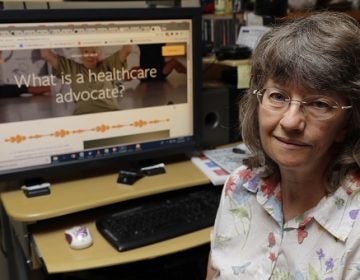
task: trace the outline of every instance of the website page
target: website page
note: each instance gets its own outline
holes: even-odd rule
[[[125,153],[153,147],[153,145],[167,145],[186,140],[193,135],[192,49],[191,20],[163,20],[158,21],[42,23],[38,24],[22,24],[0,25],[0,128],[2,132],[0,138],[0,148],[1,152],[0,171],[4,171],[37,165],[49,164],[115,153]]]

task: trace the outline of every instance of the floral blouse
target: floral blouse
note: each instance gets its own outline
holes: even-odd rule
[[[309,279],[336,280],[360,280],[360,178],[350,174],[336,192],[324,198],[313,208],[287,222],[283,223],[280,189],[279,183],[272,179],[261,179],[262,169],[249,170],[246,166],[242,166],[231,175],[225,183],[215,224],[211,236],[211,254],[213,266],[218,272],[214,279],[249,279],[253,280],[272,279],[311,280]]]

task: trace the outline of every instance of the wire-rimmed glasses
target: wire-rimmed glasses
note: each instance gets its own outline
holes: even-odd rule
[[[300,107],[305,115],[309,116],[315,119],[322,120],[330,119],[335,116],[339,109],[342,110],[347,110],[352,108],[352,106],[342,106],[336,101],[330,97],[323,95],[312,95],[307,97],[302,100],[296,100],[291,98],[284,92],[274,88],[266,88],[258,90],[254,90],[252,94],[256,95],[259,102],[262,107],[268,110],[279,113],[283,113],[287,111],[290,105],[294,103],[299,103]]]

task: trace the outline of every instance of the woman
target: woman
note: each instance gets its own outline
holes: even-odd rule
[[[225,184],[212,236],[207,279],[360,279],[360,75],[360,30],[356,21],[345,14],[328,12],[323,12],[277,26],[262,37],[253,55],[250,88],[240,107],[240,117],[243,139],[254,154],[246,163],[232,174]]]

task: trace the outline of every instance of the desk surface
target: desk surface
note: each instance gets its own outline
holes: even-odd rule
[[[61,183],[51,186],[51,194],[32,198],[27,198],[22,191],[13,191],[1,193],[1,198],[4,207],[9,217],[14,220],[22,222],[33,222],[60,216],[98,207],[136,198],[159,193],[203,184],[209,183],[209,179],[197,168],[189,161],[166,164],[166,173],[157,176],[145,177],[141,179],[131,186],[117,183],[117,174],[113,174]]]
[[[144,247],[119,253],[100,235],[95,226],[94,217],[90,215],[84,216],[81,211],[97,211],[91,209],[123,201],[168,191],[201,185],[210,183],[208,178],[189,161],[167,164],[165,174],[142,178],[132,186],[124,185],[116,183],[117,174],[102,176],[52,185],[50,195],[28,198],[20,190],[2,193],[1,197],[5,210],[11,219],[21,222],[39,222],[29,226],[33,237],[37,255],[40,256],[49,273],[57,273],[83,270],[127,263],[156,257],[192,248],[209,242],[210,228],[205,229]],[[94,243],[91,247],[81,250],[73,250],[67,244],[64,235],[64,231],[69,228],[80,224],[88,226],[92,235]]]

